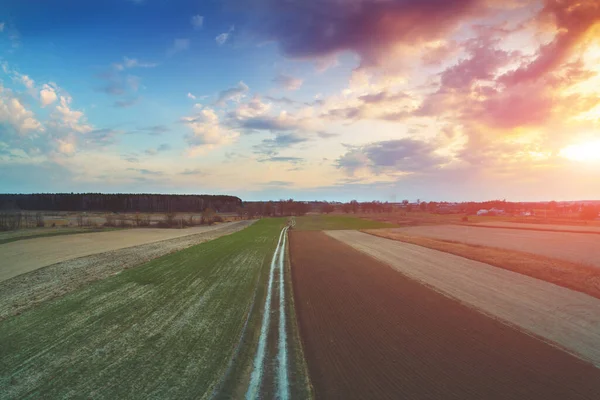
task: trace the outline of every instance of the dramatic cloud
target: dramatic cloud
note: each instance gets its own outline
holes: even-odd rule
[[[323,58],[345,51],[352,51],[358,54],[365,66],[379,65],[401,46],[414,47],[446,36],[461,22],[467,17],[480,15],[487,9],[488,1],[482,0],[401,0],[395,1],[357,0],[349,2],[330,0],[318,0],[308,3],[303,0],[292,0],[284,2],[276,0],[254,1],[259,12],[258,21],[255,25],[255,31],[267,39],[277,41],[285,55],[295,58]]]
[[[172,56],[180,52],[188,50],[190,46],[190,39],[184,38],[178,38],[180,39],[175,39],[172,45],[168,48],[167,52],[167,56],[171,57]]]
[[[375,174],[388,173],[426,172],[438,168],[449,161],[448,157],[441,156],[436,153],[437,148],[431,143],[419,140],[408,138],[393,140],[372,143],[361,147],[352,148],[346,153],[339,158],[336,162],[337,167],[345,171],[350,175],[354,175],[359,170],[364,169]]]
[[[532,61],[507,74],[501,78],[502,83],[515,84],[528,80],[541,78],[567,60],[577,46],[600,21],[600,3],[595,0],[565,0],[561,1],[555,0],[547,0],[539,18],[549,18],[555,22],[556,35],[550,43],[542,45],[538,50],[536,58]]]
[[[222,106],[228,101],[232,100],[238,102],[239,102],[244,95],[248,92],[249,88],[243,81],[240,81],[236,87],[231,88],[224,90],[220,92],[217,99],[216,104]]]
[[[203,25],[204,21],[204,17],[200,15],[194,15],[191,19],[191,23],[195,30],[196,29],[201,29]]]
[[[278,74],[273,80],[277,85],[288,90],[295,90],[299,89],[302,85],[303,81],[299,78],[295,78],[291,76],[283,74]]]

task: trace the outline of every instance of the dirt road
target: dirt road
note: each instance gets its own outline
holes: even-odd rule
[[[510,249],[543,255],[549,257],[556,258],[600,268],[600,236],[593,234],[537,231],[513,229],[475,227],[455,225],[439,225],[435,226],[421,226],[392,229],[394,231],[417,236],[421,236],[487,246]]]
[[[209,226],[205,226],[182,229],[169,229],[147,228],[61,236],[31,239],[8,243],[0,245],[0,282],[13,277],[45,266],[85,256],[171,239],[202,233],[225,228],[233,224],[238,224],[242,221]]]
[[[559,345],[600,367],[600,300],[590,296],[507,270],[442,252],[410,244],[382,238],[355,231],[329,231],[327,234],[345,243],[390,265],[395,269],[408,276],[485,313]]]
[[[529,399],[596,399],[600,389],[600,370],[570,355],[455,301],[395,271],[387,265],[319,232],[294,232],[290,236],[292,269],[296,307],[307,361],[317,398],[336,399]]]

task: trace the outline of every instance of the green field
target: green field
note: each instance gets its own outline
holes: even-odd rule
[[[264,219],[239,232],[156,259],[144,265],[121,273],[0,323],[0,398],[148,398],[173,399],[219,397],[243,393],[254,352],[266,290],[265,279],[284,219]],[[235,356],[235,368],[230,367]]]
[[[351,216],[329,215],[310,215],[308,216],[296,217],[296,225],[293,229],[300,230],[349,230],[368,229],[391,228],[397,227],[397,225],[383,222],[366,220]]]

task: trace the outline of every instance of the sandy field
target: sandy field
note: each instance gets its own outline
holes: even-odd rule
[[[600,370],[590,364],[433,290],[397,272],[385,264],[319,232],[292,231],[290,235],[290,249],[296,309],[307,361],[317,399],[459,399],[463,400],[528,399],[596,399],[600,389]],[[410,259],[405,265],[416,267]]]
[[[382,238],[355,231],[328,231],[327,234],[347,244],[388,264],[401,273],[486,314],[546,340],[600,367],[600,300],[593,297],[517,273],[446,253],[410,244]]]
[[[474,224],[473,227],[492,227],[518,229],[537,230],[543,231],[576,232],[595,233],[600,234],[600,226],[584,226],[562,225],[552,224],[530,223],[521,223],[498,221],[499,222],[487,221],[486,222]]]
[[[549,232],[514,229],[476,227],[453,225],[439,225],[437,226],[419,226],[393,229],[393,231],[418,236],[462,242],[466,243],[514,250],[532,253],[600,268],[600,237],[593,234],[557,232]]]
[[[167,240],[211,231],[217,229],[221,229],[230,224],[235,224],[240,222],[234,222],[208,226],[204,226],[181,229],[142,228],[114,231],[40,238],[31,239],[7,243],[0,245],[0,258],[2,262],[0,268],[0,282],[13,277],[39,268],[79,257]]]

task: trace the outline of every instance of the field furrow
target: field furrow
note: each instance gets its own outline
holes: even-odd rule
[[[483,399],[595,399],[600,391],[600,371],[591,365],[449,298],[399,273],[388,266],[322,233],[292,231],[290,237],[295,301],[306,358],[317,398],[362,399],[366,398],[389,399],[406,398]]]

